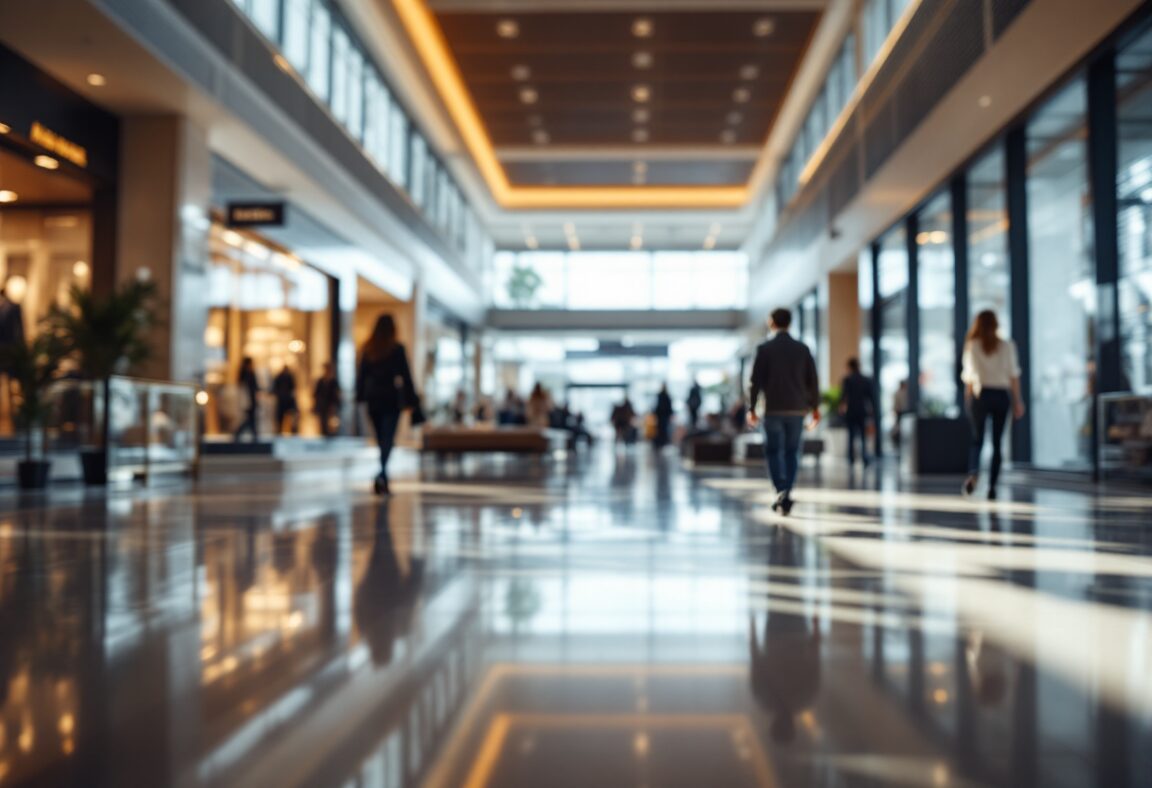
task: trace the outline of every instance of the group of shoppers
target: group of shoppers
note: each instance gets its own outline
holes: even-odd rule
[[[326,437],[334,436],[339,428],[339,412],[342,401],[342,392],[332,364],[325,362],[322,373],[315,385],[313,395],[313,411],[319,422],[321,434]],[[274,413],[273,432],[278,435],[283,433],[286,421],[290,434],[298,434],[300,426],[300,413],[297,398],[297,383],[295,375],[289,365],[285,365],[273,379],[270,391],[274,399]],[[256,372],[254,361],[251,357],[243,357],[237,379],[241,400],[242,419],[234,434],[234,438],[238,441],[247,433],[255,440],[259,437],[259,421],[261,388]]]

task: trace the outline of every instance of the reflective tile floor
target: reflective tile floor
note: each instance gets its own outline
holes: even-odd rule
[[[1077,483],[1028,487],[1018,478],[995,504],[958,498],[955,480],[909,483],[892,468],[855,480],[828,461],[821,478],[808,468],[791,518],[775,517],[760,469],[685,469],[673,455],[599,448],[590,455],[540,462],[487,459],[425,467],[420,481],[400,478],[391,501],[374,499],[365,483],[176,487],[100,495],[61,491],[47,501],[0,494],[0,785],[185,786],[677,787],[682,786],[1152,786],[1152,498],[1132,490],[1104,494]]]

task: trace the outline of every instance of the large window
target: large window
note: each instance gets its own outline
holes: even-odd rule
[[[981,311],[989,309],[997,313],[1001,324],[1007,330],[1011,324],[1010,303],[1010,271],[1007,234],[1008,226],[1005,179],[1005,159],[1002,147],[996,146],[972,165],[967,176],[968,211],[967,216],[969,263],[968,280],[969,320]]]
[[[747,280],[747,257],[739,252],[623,252],[502,252],[495,254],[492,303],[499,308],[526,309],[662,309],[739,309],[746,306]]]
[[[1095,273],[1091,206],[1085,138],[1086,118],[1086,93],[1084,80],[1075,80],[1039,110],[1027,125],[1028,175],[1029,292],[1031,344],[1031,368],[1023,372],[1031,377],[1032,423],[1043,427],[1033,430],[1033,463],[1041,467],[1069,468],[1082,467],[1092,462],[1092,392],[1094,383]]]
[[[953,250],[951,198],[949,192],[943,192],[929,201],[919,214],[917,239],[918,259],[918,296],[920,339],[919,380],[920,387],[919,412],[928,415],[947,415],[955,412],[957,399],[955,327],[955,257]]]
[[[1152,393],[1152,279],[1152,124],[1148,123],[1152,115],[1152,32],[1147,32],[1123,49],[1117,57],[1118,125],[1119,270],[1120,325],[1122,340],[1124,371],[1122,387],[1143,393]]]
[[[870,247],[866,247],[858,254],[857,278],[860,309],[860,335],[859,358],[862,370],[869,375],[875,375],[875,367],[872,320],[875,303],[873,284],[873,266],[872,251]]]

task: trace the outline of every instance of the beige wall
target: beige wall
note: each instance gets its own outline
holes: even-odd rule
[[[847,360],[858,355],[861,329],[861,322],[856,271],[832,272],[827,276],[827,307],[824,311],[825,319],[825,335],[828,339],[827,370],[822,371],[828,386],[839,385],[844,373]]]

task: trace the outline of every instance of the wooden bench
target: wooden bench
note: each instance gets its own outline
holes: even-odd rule
[[[423,429],[421,452],[438,455],[471,453],[502,453],[542,455],[556,449],[564,449],[567,443],[568,433],[560,430],[524,427],[500,427],[496,428],[472,427],[437,427]]]

